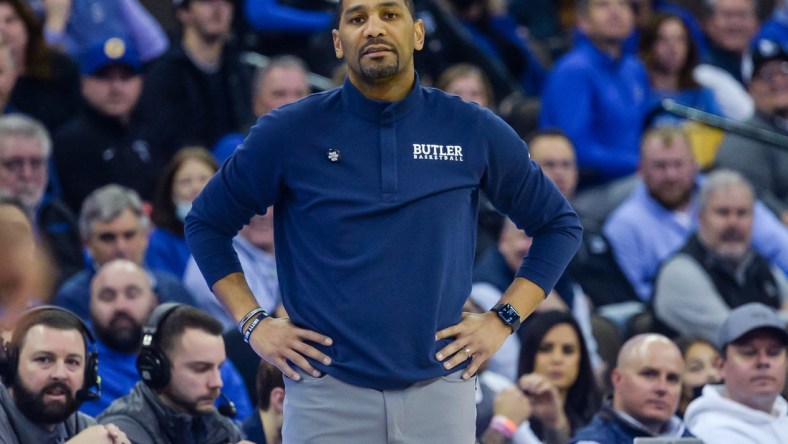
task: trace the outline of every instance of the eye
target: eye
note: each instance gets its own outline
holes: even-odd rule
[[[399,15],[399,14],[395,12],[386,12],[383,14],[383,18],[387,20],[393,20],[400,16]]]
[[[364,16],[360,15],[356,15],[349,18],[348,18],[347,22],[351,24],[362,24],[364,21]]]

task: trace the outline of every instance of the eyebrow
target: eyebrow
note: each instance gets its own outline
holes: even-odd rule
[[[373,7],[377,8],[401,7],[402,7],[401,3],[394,1],[386,1],[377,4]],[[356,5],[345,10],[343,14],[344,15],[352,14],[358,11],[367,9],[366,5]]]

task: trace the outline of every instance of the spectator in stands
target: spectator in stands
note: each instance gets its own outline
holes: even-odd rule
[[[179,443],[185,440],[193,442],[238,443],[242,438],[242,433],[230,419],[234,409],[229,403],[217,409],[213,403],[220,397],[223,385],[220,375],[220,368],[225,360],[224,347],[221,324],[207,314],[195,308],[176,304],[166,304],[158,307],[152,312],[148,321],[137,365],[142,381],[137,382],[129,394],[114,401],[97,419],[101,424],[114,423],[124,430],[134,443]]]
[[[127,259],[142,266],[148,243],[149,229],[149,220],[143,209],[140,197],[133,190],[116,185],[107,185],[91,193],[85,201],[79,219],[80,234],[92,260],[91,264],[61,285],[55,297],[55,304],[68,308],[84,318],[89,316],[90,283],[98,268],[113,259]],[[189,295],[175,276],[158,270],[147,269],[153,283],[154,288],[161,302],[181,302],[194,305],[193,298]]]
[[[682,418],[689,403],[699,396],[702,389],[706,384],[717,384],[721,382],[722,378],[720,370],[717,365],[720,354],[715,344],[716,338],[714,342],[695,336],[682,336],[676,341],[682,353],[685,365],[682,377],[682,393],[677,414]]]
[[[21,114],[8,114],[0,118],[0,195],[14,197],[20,200],[25,207],[27,216],[34,223],[37,240],[51,253],[57,266],[56,280],[59,284],[84,268],[83,252],[75,216],[61,200],[45,195],[52,145],[48,132],[40,122]]]
[[[755,198],[751,185],[740,175],[730,170],[717,170],[707,177],[700,190],[698,198],[698,229],[676,254],[662,265],[657,276],[652,304],[656,317],[674,331],[686,335],[698,335],[708,340],[714,340],[720,327],[733,309],[749,302],[759,302],[778,310],[784,308],[788,320],[788,282],[780,269],[772,266],[752,248],[753,209]]]
[[[114,182],[129,187],[138,192],[144,200],[150,200],[160,172],[171,155],[165,147],[169,146],[152,127],[144,126],[137,106],[143,86],[142,66],[136,49],[131,42],[117,37],[111,37],[84,52],[80,60],[82,75],[82,94],[86,103],[84,110],[54,134],[54,157],[64,199],[73,210],[77,212],[84,198],[97,188]]]
[[[641,160],[638,171],[642,182],[638,184],[627,199],[610,215],[603,228],[604,233],[611,245],[617,262],[643,302],[651,300],[654,280],[661,263],[684,244],[697,226],[698,190],[703,179],[699,174],[686,131],[680,128],[664,127],[648,131],[644,136],[641,146]],[[759,202],[755,202],[752,243],[756,251],[784,271],[788,269],[788,230]]]
[[[80,410],[95,417],[109,406],[114,400],[128,394],[140,378],[135,365],[141,342],[145,323],[159,301],[153,290],[148,273],[138,265],[126,259],[115,259],[102,266],[95,275],[91,283],[90,316],[91,326],[96,337],[96,346],[103,363],[98,371],[102,381],[101,397],[96,401],[84,404]],[[239,418],[244,418],[252,413],[251,403],[247,395],[246,388],[239,374],[231,363],[227,363],[221,367],[221,375],[224,386],[223,393],[236,404]]]
[[[183,277],[190,254],[185,241],[183,223],[194,199],[217,170],[219,166],[214,158],[204,147],[186,147],[178,151],[160,176],[154,197],[151,217],[154,227],[151,233],[145,259],[147,265],[155,269],[166,271],[178,277]]]
[[[10,343],[4,342],[0,350],[0,366],[3,382],[0,386],[0,438],[2,442],[11,444],[31,443],[112,444],[129,444],[129,439],[118,427],[110,423],[98,426],[93,418],[77,411],[78,406],[95,394],[92,390],[100,383],[96,376],[98,358],[93,347],[93,337],[83,322],[72,313],[62,309],[45,306],[26,311],[16,322]]]
[[[700,86],[693,77],[693,72],[699,61],[699,51],[692,39],[687,25],[677,15],[657,14],[641,33],[639,55],[647,70],[651,87],[649,103],[651,124],[676,123],[684,120],[661,111],[661,100],[671,99],[679,103],[707,112],[719,115],[722,111],[711,90]]]
[[[233,2],[229,0],[173,0],[178,20],[182,26],[182,34],[178,42],[146,71],[146,81],[141,102],[146,123],[162,134],[176,147],[194,145],[211,147],[225,134],[239,131],[251,118],[250,100],[251,68],[241,62],[238,53],[229,41],[234,9]]]
[[[576,47],[560,59],[548,78],[542,98],[541,126],[560,128],[569,136],[576,148],[582,186],[602,183],[635,172],[638,160],[638,146],[647,109],[648,79],[644,67],[636,57],[623,52],[623,42],[634,30],[634,17],[631,3],[627,0],[581,0],[577,2],[579,35]]]
[[[687,425],[694,434],[707,443],[754,444],[782,444],[788,434],[788,403],[780,394],[784,388],[788,371],[788,336],[784,323],[771,308],[758,303],[749,303],[733,310],[719,332],[718,344],[722,354],[720,366],[724,383],[719,385],[709,385],[704,388],[702,396],[689,405],[685,417]]]
[[[252,87],[251,105],[255,120],[273,110],[283,105],[294,102],[310,94],[311,90],[308,79],[309,71],[304,60],[292,55],[285,55],[275,57],[269,60],[266,66],[256,70]],[[212,148],[213,156],[222,164],[243,141],[245,134],[237,132],[225,136]],[[250,126],[255,122],[249,122]]]
[[[30,115],[43,123],[51,133],[76,114],[81,103],[79,88],[79,71],[77,65],[67,56],[49,47],[45,41],[41,23],[25,0],[0,0],[0,35],[3,41],[10,49],[19,76],[14,87],[10,103],[14,110]]]
[[[741,83],[744,83],[742,75],[742,64],[746,52],[759,27],[757,12],[758,0],[705,0],[706,16],[702,22],[708,45],[707,51],[703,56],[703,62],[720,68],[732,76]]]
[[[520,442],[519,438],[526,438],[521,442],[531,442],[525,437],[533,434],[545,443],[564,443],[578,430],[589,422],[600,405],[589,352],[577,321],[568,313],[550,310],[538,314],[525,322],[520,356],[518,385],[530,402],[532,411],[528,422],[521,425],[515,435],[514,442]]]
[[[257,412],[248,418],[243,425],[243,431],[247,439],[256,443],[277,444],[282,444],[282,437],[281,432],[284,419],[283,410],[285,398],[285,387],[282,373],[278,368],[264,360],[260,360],[256,378]]]
[[[36,246],[33,227],[24,205],[18,199],[0,196],[0,264],[4,264],[0,268],[0,331],[6,330],[1,326],[11,321],[15,315],[33,302],[34,296],[48,300],[53,288],[52,265],[46,252]]]
[[[485,73],[479,68],[473,65],[466,63],[460,63],[447,68],[437,80],[435,87],[451,94],[457,95],[466,101],[476,103],[481,106],[493,110],[495,109],[495,99],[491,84]]]
[[[724,139],[716,155],[715,166],[739,171],[752,183],[760,200],[771,209],[784,224],[788,224],[788,157],[784,143],[777,141],[772,143],[735,134],[727,134]],[[788,43],[762,39],[753,43],[751,50],[751,64],[752,72],[747,78],[749,92],[755,104],[756,114],[746,122],[758,127],[788,138]]]
[[[54,2],[42,2],[43,11],[39,11],[44,17],[44,33],[47,41],[50,45],[61,48],[76,58],[84,51],[111,38],[119,36],[128,41],[132,41],[139,50],[141,60],[147,62],[157,58],[165,52],[169,44],[168,38],[161,26],[138,0],[73,0]]]
[[[612,397],[594,417],[589,425],[579,430],[572,439],[571,443],[588,444],[630,443],[637,437],[671,437],[691,436],[684,424],[675,414],[679,401],[681,389],[681,377],[684,366],[680,351],[674,343],[664,336],[656,334],[642,334],[629,339],[624,345],[619,353],[617,365],[611,376],[614,389]]]

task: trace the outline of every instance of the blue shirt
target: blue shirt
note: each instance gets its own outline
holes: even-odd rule
[[[639,145],[644,121],[648,108],[647,97],[649,86],[645,68],[636,57],[625,53],[617,60],[599,50],[585,36],[579,36],[576,47],[560,59],[549,76],[543,93],[540,126],[561,128],[570,138],[576,148],[578,165],[582,172],[593,174],[596,182],[603,182],[635,172],[639,157]]]
[[[190,254],[184,237],[179,236],[168,230],[160,228],[154,228],[150,235],[148,248],[145,257],[145,263],[151,268],[167,272],[179,278],[183,276]]]
[[[651,196],[643,182],[639,183],[629,196],[610,216],[603,227],[603,231],[609,242],[616,260],[642,301],[647,302],[652,298],[654,280],[661,263],[683,246],[691,234],[698,229],[698,209],[697,194],[703,179],[699,175],[686,215],[682,216],[664,207]],[[754,249],[784,271],[788,270],[788,229],[760,201],[756,201],[753,215],[752,242]]]
[[[294,324],[331,336],[333,346],[315,345],[333,359],[332,366],[312,362],[318,369],[348,383],[380,390],[401,388],[448,373],[434,355],[451,340],[434,341],[436,331],[460,322],[462,306],[470,293],[479,193],[483,190],[493,204],[534,237],[533,245],[517,274],[550,291],[579,245],[581,230],[577,216],[555,186],[530,159],[525,145],[510,127],[490,111],[417,83],[403,100],[392,103],[367,99],[347,79],[343,86],[282,107],[260,118],[248,137],[197,197],[186,221],[187,242],[209,285],[241,268],[231,240],[251,216],[274,204],[276,259],[283,303]]]

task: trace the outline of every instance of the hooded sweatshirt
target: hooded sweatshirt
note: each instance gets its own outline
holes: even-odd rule
[[[708,443],[751,444],[784,444],[788,439],[788,404],[785,399],[779,396],[775,399],[771,414],[751,408],[728,398],[723,395],[725,389],[724,385],[707,385],[703,390],[701,396],[689,405],[685,415],[685,422],[692,433],[699,438]]]

